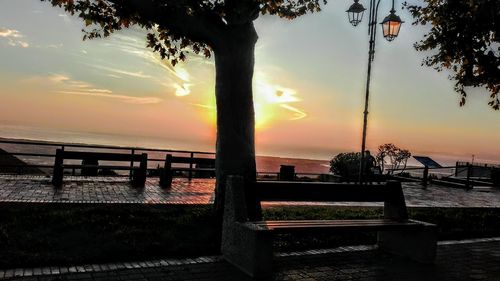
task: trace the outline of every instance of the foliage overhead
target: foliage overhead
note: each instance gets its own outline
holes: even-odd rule
[[[489,105],[496,110],[500,110],[500,0],[425,0],[426,6],[416,5],[405,3],[405,7],[409,10],[415,20],[412,25],[425,25],[429,23],[432,27],[422,40],[414,45],[418,51],[432,51],[432,54],[423,60],[422,64],[434,68],[439,71],[446,69],[453,71],[450,79],[455,81],[455,89],[461,96],[460,106],[465,104],[467,94],[465,90],[466,87],[485,87],[490,93]]]
[[[383,172],[386,165],[389,164],[391,174],[395,169],[399,169],[402,167],[402,173],[406,167],[408,159],[412,156],[409,150],[403,149],[400,148],[391,143],[387,143],[389,144],[384,144],[379,146],[377,155],[375,157],[378,164],[382,171]]]
[[[174,66],[180,61],[184,61],[189,53],[201,54],[208,58],[224,37],[233,27],[250,23],[261,14],[271,14],[287,19],[293,19],[309,12],[319,12],[321,3],[326,4],[327,0],[40,0],[49,2],[54,6],[63,7],[65,11],[82,19],[87,27],[83,30],[85,39],[90,39],[109,36],[114,32],[135,25],[147,30],[147,46],[158,52],[163,59],[167,59]]]

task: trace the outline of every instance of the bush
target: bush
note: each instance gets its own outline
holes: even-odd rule
[[[351,181],[352,180],[356,180],[359,174],[360,158],[361,153],[357,152],[349,152],[347,153],[341,153],[335,156],[330,162],[330,171],[335,174],[341,176],[343,180]]]

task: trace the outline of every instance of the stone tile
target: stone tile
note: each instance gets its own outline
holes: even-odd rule
[[[213,204],[215,179],[194,179],[190,181],[184,178],[174,178],[171,188],[161,188],[157,178],[148,178],[145,188],[137,189],[132,187],[126,177],[84,177],[66,176],[63,186],[57,190],[50,184],[50,178],[38,176],[16,175],[0,175],[0,202],[18,202],[33,203],[37,202],[52,203],[115,203],[122,204],[126,203],[149,204]],[[407,205],[411,207],[500,207],[500,189],[476,190],[469,190],[431,185],[424,189],[419,183],[404,183],[403,187]],[[381,206],[381,203],[347,202],[273,202],[264,204],[264,206],[283,205],[321,205],[344,206]]]
[[[309,252],[296,252],[296,256],[286,255],[281,255],[275,258],[275,271],[272,280],[316,280],[356,280],[373,281],[406,280],[410,281],[433,280],[499,280],[500,265],[500,256],[494,254],[500,252],[500,238],[495,241],[488,241],[447,244],[438,245],[437,259],[433,265],[421,264],[380,252],[368,247],[364,251],[360,248],[349,251]],[[24,281],[33,280],[41,281],[46,280],[58,281],[67,280],[93,281],[98,280],[120,280],[124,281],[145,280],[184,280],[188,281],[203,280],[251,280],[237,269],[219,258],[209,258],[210,262],[204,263],[193,262],[201,259],[170,260],[166,265],[160,261],[149,261],[134,263],[146,267],[127,269],[125,264],[116,264],[118,269],[100,272],[72,273],[68,274],[40,276],[36,278],[23,276],[14,277],[15,270],[5,270],[11,273],[3,278],[10,280],[20,280]],[[38,271],[33,268],[33,274]],[[469,253],[474,253],[472,258]]]

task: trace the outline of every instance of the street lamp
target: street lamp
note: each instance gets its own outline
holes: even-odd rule
[[[360,1],[358,0],[354,0],[354,2],[349,8],[346,12],[348,13],[348,17],[349,21],[353,26],[357,26],[362,20],[364,13],[365,9],[362,4],[358,3]]]
[[[400,17],[395,14],[395,12],[394,8],[392,8],[389,15],[385,17],[381,24],[382,25],[383,35],[388,41],[392,41],[398,36],[401,25],[403,23],[400,18]]]
[[[359,179],[360,184],[364,184],[364,169],[365,167],[364,162],[365,158],[366,138],[367,122],[369,98],[371,67],[375,52],[376,29],[378,12],[379,5],[381,0],[370,0],[369,11],[369,19],[368,23],[369,31],[369,48],[367,78],[366,85],[365,100],[363,116],[363,122],[362,143],[360,160]],[[395,15],[394,4],[394,0],[392,0],[392,8],[389,15],[381,22],[384,38],[389,41],[393,41],[398,35],[402,22],[399,16]],[[354,2],[347,11],[348,15],[349,21],[353,26],[357,26],[362,20],[365,9],[362,4],[359,3],[359,0],[354,0]]]

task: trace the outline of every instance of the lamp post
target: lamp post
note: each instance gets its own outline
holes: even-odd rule
[[[366,87],[364,108],[363,115],[363,120],[362,143],[360,159],[359,180],[360,184],[364,184],[364,168],[366,141],[366,136],[370,85],[371,68],[374,57],[375,51],[376,28],[379,4],[381,0],[369,0],[370,2],[368,11],[369,13],[368,28],[369,42],[368,63]],[[393,41],[398,36],[401,25],[404,22],[395,14],[394,5],[394,0],[392,0],[392,8],[389,15],[381,22],[383,35],[388,41]],[[357,26],[362,20],[365,9],[362,4],[359,3],[359,0],[354,0],[354,2],[347,11],[349,21],[353,26]]]

